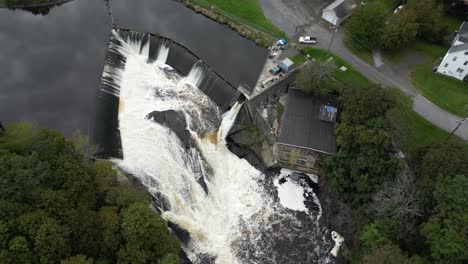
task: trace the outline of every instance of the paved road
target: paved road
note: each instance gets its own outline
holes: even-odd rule
[[[344,44],[344,34],[343,30],[337,30],[331,51],[342,58],[368,78],[373,81],[384,85],[398,88],[414,99],[413,109],[431,123],[449,132],[455,128],[461,118],[445,111],[419,94],[417,90],[412,86],[410,78],[386,65],[383,66],[378,69],[373,66],[368,64],[352,53]],[[319,41],[317,46],[324,49],[328,49],[332,35],[332,31],[326,23],[320,19],[321,11],[331,1],[317,0],[259,0],[266,16],[277,26],[286,32],[291,39],[295,39],[302,34],[307,34],[317,37]],[[457,130],[457,135],[468,141],[468,121]]]

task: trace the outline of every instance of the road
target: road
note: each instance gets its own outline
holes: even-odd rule
[[[338,29],[331,47],[331,52],[339,56],[368,78],[373,81],[384,85],[398,88],[413,99],[413,110],[430,122],[436,126],[450,132],[457,126],[461,118],[442,109],[422,96],[413,86],[409,77],[405,74],[386,65],[378,68],[368,64],[349,50],[344,43],[344,34],[343,29]],[[271,20],[273,24],[285,31],[292,40],[297,39],[299,35],[311,35],[318,38],[318,42],[317,46],[328,50],[332,35],[332,30],[321,18],[321,10],[331,2],[322,0],[260,0],[265,16]],[[468,140],[468,122],[465,122],[457,131],[457,135],[465,140]]]

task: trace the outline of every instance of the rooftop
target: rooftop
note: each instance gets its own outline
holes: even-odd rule
[[[324,9],[323,11],[333,11],[338,18],[344,18],[350,14],[350,13],[356,6],[355,2],[352,0],[336,0]]]
[[[466,50],[468,51],[468,24],[465,20],[459,29],[457,34],[452,43],[452,45],[448,52],[451,53]]]
[[[336,153],[336,142],[334,134],[334,129],[338,104],[336,97],[323,97],[313,96],[296,89],[290,89],[287,96],[285,108],[282,118],[278,143],[286,145],[300,147],[309,149],[328,154],[332,154]]]

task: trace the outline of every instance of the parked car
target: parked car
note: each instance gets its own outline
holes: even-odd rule
[[[269,84],[274,82],[278,81],[279,77],[275,76],[268,78],[265,80],[261,82],[261,87],[264,88]]]
[[[307,36],[303,36],[299,38],[299,43],[308,44],[315,44],[317,43],[317,39],[315,37]]]
[[[282,71],[280,67],[278,66],[276,67],[271,69],[270,72],[272,75],[276,75],[280,73]]]

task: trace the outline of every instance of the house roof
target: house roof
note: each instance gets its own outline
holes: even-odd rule
[[[307,94],[297,89],[291,89],[288,93],[285,106],[285,110],[282,116],[280,131],[278,142],[280,144],[305,148],[328,154],[332,154],[336,153],[336,142],[334,134],[334,129],[336,116],[327,121],[321,120],[321,108],[325,105],[338,109],[338,100],[334,97],[320,97]]]
[[[452,53],[465,50],[468,51],[468,43],[463,43],[465,44],[462,44],[454,46],[451,47],[448,52],[451,53]]]
[[[466,21],[464,22],[463,23],[459,29],[458,33],[459,34],[457,35],[464,36],[468,37],[468,24]]]
[[[448,53],[452,53],[466,50],[467,52],[468,50],[468,23],[465,21],[460,27],[457,34],[452,43],[452,45],[448,52]]]
[[[327,11],[331,11],[335,13],[335,15],[339,18],[344,18],[350,14],[351,12],[356,6],[355,2],[352,0],[336,0],[324,9],[323,12]]]

